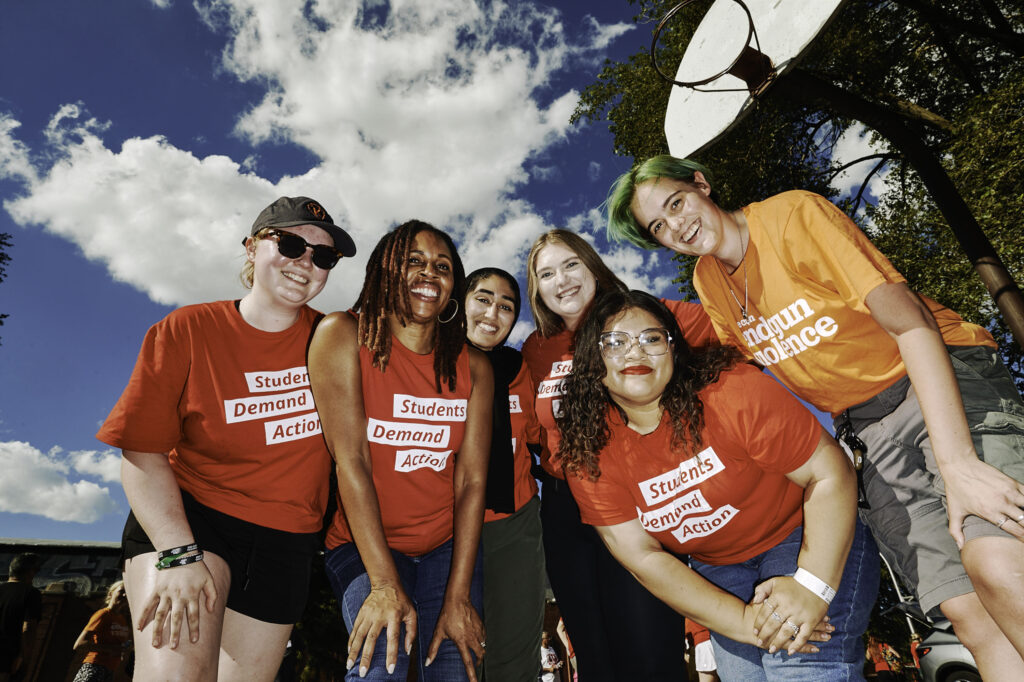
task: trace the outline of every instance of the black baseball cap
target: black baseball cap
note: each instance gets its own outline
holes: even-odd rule
[[[280,197],[259,214],[252,226],[251,235],[255,236],[261,229],[291,227],[308,224],[319,227],[324,230],[332,237],[335,248],[348,258],[356,255],[356,246],[348,233],[336,224],[320,203],[308,197],[299,196],[297,197]]]

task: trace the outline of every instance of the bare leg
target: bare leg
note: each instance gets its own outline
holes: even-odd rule
[[[230,584],[230,575],[226,563],[216,555],[206,551],[204,563],[214,579],[218,597],[212,614],[201,606],[200,619],[200,640],[194,644],[190,641],[186,625],[177,647],[173,649],[166,643],[170,641],[170,618],[165,624],[163,639],[165,644],[159,648],[152,647],[152,621],[140,632],[133,624],[133,634],[136,658],[135,676],[140,680],[180,680],[184,682],[201,682],[217,680],[217,664],[226,600]],[[157,552],[150,552],[127,560],[124,573],[125,589],[133,616],[141,614],[145,603],[152,593],[156,574]]]
[[[940,605],[942,611],[952,624],[959,639],[972,652],[982,677],[986,680],[1024,680],[1024,662],[1012,645],[983,606],[976,593],[973,592],[947,600]]]
[[[219,663],[219,682],[272,682],[278,672],[293,626],[263,622],[228,609],[225,611]]]
[[[1024,610],[1024,544],[1018,540],[1000,536],[983,536],[968,541],[961,554],[964,565],[981,602],[1019,654],[1016,659],[1024,671],[1024,619],[1020,618]]]

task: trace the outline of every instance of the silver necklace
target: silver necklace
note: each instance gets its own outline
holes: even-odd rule
[[[732,288],[731,278],[727,272],[726,280],[729,292],[739,308],[743,319],[748,319],[748,307],[749,303],[748,292],[747,267],[747,262],[745,258],[746,252],[749,245],[749,234],[746,242],[743,246],[741,257],[743,265],[744,301],[742,305]],[[721,261],[719,263],[721,267]]]

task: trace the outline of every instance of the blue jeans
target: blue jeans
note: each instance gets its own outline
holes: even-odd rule
[[[827,612],[835,629],[829,642],[815,643],[820,649],[819,653],[788,655],[784,650],[771,654],[750,644],[739,643],[712,632],[711,636],[719,675],[722,680],[806,682],[831,682],[863,680],[864,648],[862,638],[877,596],[880,570],[877,546],[864,525],[858,519],[855,534],[838,591]],[[803,528],[799,527],[779,544],[763,553],[739,564],[715,566],[691,559],[691,566],[706,579],[746,602],[752,598],[755,586],[772,577],[793,574],[797,567],[797,558],[801,547]]]
[[[422,556],[409,556],[391,549],[392,557],[406,593],[415,606],[418,620],[418,679],[424,682],[462,682],[468,679],[459,651],[449,639],[442,640],[437,656],[428,668],[423,665],[443,603],[452,560],[452,539]],[[347,629],[351,632],[358,612],[370,592],[370,583],[354,543],[347,543],[326,552],[326,572],[341,609]],[[359,677],[359,659],[346,675],[346,680],[383,681],[389,680],[402,681],[406,680],[411,658],[404,652],[405,629],[403,624],[400,635],[398,659],[393,673],[389,675],[385,667],[386,647],[386,630],[382,631],[376,642],[369,670],[364,678]],[[478,552],[471,585],[471,602],[482,617],[482,559]]]

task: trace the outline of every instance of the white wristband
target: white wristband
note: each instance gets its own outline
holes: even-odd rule
[[[793,576],[794,580],[809,590],[828,604],[830,604],[836,595],[836,590],[816,576],[803,568],[798,568]]]

